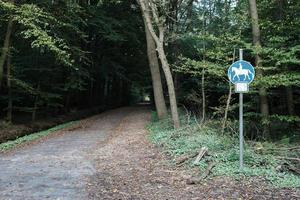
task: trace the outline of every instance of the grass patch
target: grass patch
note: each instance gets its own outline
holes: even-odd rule
[[[247,141],[244,146],[245,146],[244,158],[245,166],[243,171],[239,171],[239,142],[238,135],[227,133],[221,134],[217,127],[214,126],[215,122],[205,124],[200,128],[197,123],[188,123],[182,122],[182,126],[179,130],[174,130],[169,119],[159,121],[152,121],[147,127],[150,132],[150,140],[155,144],[160,147],[169,155],[175,159],[181,155],[188,154],[199,151],[203,147],[208,147],[210,155],[205,157],[201,161],[197,166],[193,165],[193,160],[190,160],[185,163],[187,167],[198,167],[203,171],[207,166],[208,162],[213,161],[217,163],[210,176],[229,176],[238,179],[244,177],[249,177],[254,176],[263,177],[269,183],[276,187],[283,188],[300,188],[300,177],[285,170],[279,172],[277,168],[287,162],[276,159],[277,152],[270,150],[270,149],[278,147],[278,144],[272,143],[262,143]],[[280,152],[281,153],[288,153],[288,151]],[[292,155],[296,157],[300,155]]]
[[[63,129],[77,123],[77,121],[73,121],[71,122],[65,123],[54,127],[49,129],[31,134],[18,138],[15,140],[10,141],[3,143],[0,144],[0,152],[2,152],[13,148],[20,144],[31,141],[47,136],[53,132]]]

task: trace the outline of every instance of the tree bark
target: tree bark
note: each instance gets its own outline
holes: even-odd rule
[[[224,117],[222,123],[222,130],[221,128],[222,135],[224,133],[226,126],[228,115],[229,110],[232,96],[232,85],[230,81],[229,82],[229,89],[228,96],[225,109]]]
[[[7,121],[10,123],[12,123],[12,112],[13,106],[12,93],[11,76],[11,67],[12,69],[11,62],[11,55],[8,54],[10,54],[10,50],[8,51],[7,62],[7,84],[8,96],[8,100],[7,117]]]
[[[229,110],[232,97],[232,85],[230,81],[228,81],[229,85],[229,88],[227,100],[225,110],[224,116],[222,124],[222,134],[224,133],[227,121],[228,115]],[[235,61],[235,58],[236,52],[234,48],[233,52],[232,63],[236,62]]]
[[[35,97],[34,106],[32,114],[32,122],[35,122],[36,120],[36,116],[38,108],[38,104],[40,89],[40,80],[37,87],[37,93]]]
[[[206,111],[206,102],[205,87],[205,71],[203,67],[202,72],[201,84],[202,100],[202,118],[201,122],[203,123],[205,121]]]
[[[295,115],[294,107],[294,103],[293,90],[291,86],[288,86],[286,89],[287,99],[287,103],[288,111],[289,115]]]
[[[13,19],[14,18],[10,17],[8,23],[6,33],[2,50],[0,60],[0,88],[1,88],[3,77],[4,68],[5,62],[7,59],[8,54],[11,42],[11,37],[13,29]],[[11,3],[14,3],[14,0],[11,0]]]
[[[179,128],[180,124],[178,112],[177,103],[174,85],[173,79],[171,71],[170,66],[167,59],[164,48],[164,28],[165,28],[163,24],[159,18],[157,11],[154,4],[145,0],[138,0],[139,5],[140,3],[142,13],[148,29],[150,33],[156,44],[157,50],[162,66],[163,71],[166,79],[168,90],[171,111],[174,128]],[[155,32],[154,28],[152,24],[154,21],[158,28],[158,36]],[[152,13],[152,17],[151,18],[150,12],[150,8]]]
[[[259,20],[258,16],[256,0],[249,0],[250,12],[252,23],[253,44],[257,49],[261,48],[261,37],[259,25]],[[260,110],[263,117],[264,127],[263,133],[266,138],[270,138],[270,132],[268,123],[264,123],[269,120],[268,119],[269,113],[268,96],[266,88],[262,87],[259,88],[260,104]],[[257,53],[255,57],[255,64],[257,68],[257,76],[259,77],[263,77],[263,72],[261,68],[262,66],[262,60],[259,54]]]
[[[156,51],[156,48],[154,39],[153,39],[149,30],[147,27],[145,20],[145,29],[147,45],[147,52],[148,56],[149,64],[152,80],[153,90],[154,94],[154,98],[158,119],[162,119],[166,117],[167,117],[167,109],[164,97],[162,85],[161,76],[159,67],[159,63]]]
[[[160,61],[161,59],[162,66],[166,79],[168,91],[170,103],[170,106],[172,117],[174,128],[179,128],[180,126],[179,116],[178,113],[177,102],[176,97],[174,84],[172,75],[169,64],[166,57],[163,46],[163,44],[161,44],[157,46],[158,52],[160,56]]]

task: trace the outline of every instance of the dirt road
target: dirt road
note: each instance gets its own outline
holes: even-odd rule
[[[130,115],[134,108],[123,108],[103,113],[103,114],[93,117],[87,122],[83,122],[83,128],[70,131],[63,131],[57,136],[44,141],[0,156],[0,199],[24,200],[43,199],[86,199],[87,197],[85,190],[87,183],[86,177],[95,174],[95,169],[90,154],[102,142],[106,141],[127,116]]]
[[[197,199],[298,199],[299,191],[268,189],[263,183],[251,182],[237,182],[224,178],[205,181],[199,185],[187,185],[184,179],[186,175],[184,169],[177,169],[171,166],[163,154],[149,143],[147,137],[146,125],[150,119],[150,110],[146,107],[128,107],[106,112],[84,121],[82,128],[61,131],[53,136],[43,141],[0,155],[0,200],[41,200],[45,199],[62,200],[105,199],[151,199],[155,200],[172,199],[184,200]]]

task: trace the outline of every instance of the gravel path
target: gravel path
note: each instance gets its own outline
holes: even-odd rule
[[[105,142],[115,130],[126,116],[132,112],[133,108],[123,108],[106,112],[82,122],[84,128],[77,129],[70,131],[62,131],[58,135],[36,144],[30,145],[12,152],[0,155],[0,199],[3,200],[23,200],[60,199],[70,199],[74,200],[79,199],[87,199],[85,190],[86,182],[85,177],[94,174],[95,170],[91,160],[88,156],[91,151],[101,142]]]
[[[300,199],[299,190],[271,189],[262,181],[257,179],[241,181],[236,181],[223,177],[206,180],[198,185],[186,185],[186,179],[190,173],[195,174],[200,172],[177,168],[169,163],[168,158],[157,148],[150,144],[147,138],[148,134],[145,128],[150,119],[150,112],[148,108],[140,106],[113,110],[91,118],[82,122],[83,128],[72,129],[61,131],[51,137],[5,154],[0,155],[0,200],[41,200],[45,199],[62,200],[96,200],[108,199],[115,200],[119,199],[123,200],[162,200],[170,199],[179,200],[224,199]]]

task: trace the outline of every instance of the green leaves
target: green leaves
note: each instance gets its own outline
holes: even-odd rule
[[[174,71],[186,74],[189,74],[193,76],[200,77],[202,74],[202,69],[204,69],[206,74],[219,77],[224,77],[224,67],[222,67],[216,63],[212,62],[204,61],[199,61],[193,60],[188,58],[180,57],[179,63],[176,65],[174,65]]]
[[[16,13],[13,19],[23,26],[26,30],[21,31],[21,35],[26,39],[32,40],[31,44],[32,48],[35,48],[47,50],[53,53],[58,61],[67,66],[72,66],[73,62],[71,58],[70,52],[70,47],[66,44],[64,40],[60,38],[52,32],[52,27],[60,25],[60,24],[51,14],[44,11],[36,6],[32,4],[25,4],[15,8]]]
[[[67,66],[73,66],[73,60],[71,59],[70,48],[67,44],[64,39],[60,38],[58,35],[53,32],[53,27],[65,25],[65,24],[58,21],[54,16],[33,4],[26,4],[16,5],[7,2],[5,3],[1,1],[0,3],[0,7],[6,11],[11,12],[11,16],[14,20],[18,24],[22,25],[22,29],[20,33],[24,39],[27,39],[31,41],[31,47],[43,50],[47,50],[55,55],[55,57],[58,61]]]
[[[266,88],[277,88],[281,86],[296,86],[296,87],[300,85],[300,73],[298,72],[293,73],[291,72],[282,72],[284,73],[280,73],[272,75],[268,75],[261,78],[256,78],[255,83],[254,81],[253,86],[260,87],[262,86]]]

